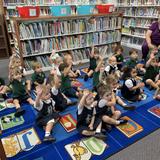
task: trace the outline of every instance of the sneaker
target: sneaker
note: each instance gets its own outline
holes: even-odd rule
[[[75,102],[68,103],[67,106],[72,106],[77,104],[77,101],[73,101]]]
[[[95,133],[94,137],[100,139],[104,140],[108,137],[107,136],[101,133]]]
[[[147,95],[145,94],[141,94],[141,100],[146,100],[147,99]]]
[[[56,141],[56,138],[55,138],[51,135],[44,137],[43,142],[51,142]]]
[[[84,77],[84,81],[87,81],[89,77],[88,77],[87,73]]]
[[[126,110],[135,110],[137,108],[134,106],[129,106],[127,105],[122,107]]]
[[[25,110],[21,108],[18,108],[15,114],[14,113],[15,117],[19,117],[25,113]]]
[[[120,124],[118,125],[123,124],[124,124],[128,122],[128,120],[124,119],[120,119],[119,122],[120,120]]]

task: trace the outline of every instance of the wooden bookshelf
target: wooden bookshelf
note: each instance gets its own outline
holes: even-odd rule
[[[122,33],[122,45],[134,48],[141,50],[141,46],[145,38],[145,35],[147,30],[150,26],[153,21],[157,21],[158,19],[158,11],[160,7],[160,1],[152,0],[153,1],[143,0],[129,0],[127,1],[123,0],[118,0],[118,9],[119,11],[123,11],[124,15],[123,14]]]
[[[3,15],[0,14],[0,59],[7,58],[9,56],[8,47],[7,39],[6,32],[4,26],[5,28],[5,24],[4,20]]]
[[[102,53],[104,58],[107,58],[112,52],[112,44],[116,43],[120,43],[121,39],[121,34],[122,16],[121,12],[115,12],[111,14],[101,14],[87,15],[60,17],[46,16],[48,17],[30,18],[32,19],[15,17],[11,18],[11,24],[12,28],[13,36],[15,43],[16,52],[21,58],[22,62],[27,69],[29,75],[31,72],[30,61],[36,60],[42,62],[44,67],[43,68],[44,70],[51,69],[47,61],[48,57],[51,53],[52,49],[55,49],[57,53],[59,53],[62,57],[67,51],[71,51],[74,61],[74,63],[76,66],[79,62],[84,63],[88,63],[88,54],[85,54],[91,51],[90,50],[92,45],[97,46]],[[94,22],[90,23],[89,19],[94,17]]]

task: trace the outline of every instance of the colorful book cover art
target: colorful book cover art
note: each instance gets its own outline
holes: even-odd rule
[[[83,72],[87,74],[89,69],[87,68],[85,68],[81,70]]]
[[[28,151],[30,150],[35,146],[41,143],[41,142],[34,128],[31,128],[20,132],[16,134],[14,134],[4,138],[2,138],[2,144],[7,158],[8,157],[12,157],[18,154],[19,152],[24,151]]]
[[[65,145],[65,148],[73,160],[87,160],[91,159],[92,155],[102,155],[104,151],[108,148],[108,145],[103,141],[94,137],[89,137],[91,138],[86,138],[79,141],[78,141]]]
[[[116,127],[118,130],[119,130],[129,138],[130,138],[140,132],[143,131],[143,127],[138,124],[134,121],[128,117],[126,116],[125,116],[122,118],[127,120],[129,121],[125,124],[120,125]]]
[[[160,106],[155,106],[151,107],[149,110],[148,108],[148,112],[149,112],[155,116],[159,118],[160,118]]]
[[[73,80],[72,82],[72,86],[75,87],[82,87],[84,85],[82,83],[77,80]]]
[[[15,118],[14,113],[13,113],[6,115],[2,117],[0,117],[0,121],[1,129],[4,130],[14,127],[20,125],[24,123],[24,118],[22,116],[18,117],[16,117]]]
[[[4,102],[0,102],[0,111],[5,109],[6,107],[6,103]]]
[[[70,132],[76,129],[76,126],[77,122],[73,117],[71,114],[68,114],[64,115],[64,116],[60,118],[60,122],[61,124],[67,132]]]

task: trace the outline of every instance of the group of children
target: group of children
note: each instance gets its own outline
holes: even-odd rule
[[[111,129],[114,126],[127,123],[127,120],[121,118],[121,112],[115,108],[116,103],[123,107],[126,110],[134,110],[136,106],[128,105],[124,101],[132,101],[132,102],[144,100],[146,96],[142,87],[146,86],[150,89],[156,89],[154,97],[155,98],[159,99],[159,88],[160,84],[159,65],[159,59],[156,58],[157,50],[153,49],[148,57],[147,63],[143,64],[138,61],[138,53],[134,48],[129,52],[130,58],[125,64],[123,54],[123,48],[119,45],[117,45],[112,56],[109,56],[107,66],[104,62],[104,60],[100,55],[99,50],[93,46],[91,48],[89,69],[88,70],[84,77],[84,81],[88,81],[89,78],[93,78],[93,90],[83,89],[73,86],[72,80],[82,76],[80,70],[73,71],[73,61],[71,53],[66,53],[62,59],[54,50],[49,58],[52,68],[48,76],[43,72],[41,64],[37,62],[33,62],[32,67],[34,71],[31,77],[31,81],[26,79],[25,71],[22,66],[20,58],[14,55],[10,58],[9,71],[9,84],[5,85],[3,80],[0,78],[0,96],[5,99],[6,97],[6,93],[10,92],[16,109],[15,116],[18,117],[26,113],[22,106],[23,101],[31,104],[38,112],[36,120],[37,125],[45,129],[44,141],[55,141],[55,138],[51,134],[52,129],[60,117],[59,113],[65,110],[68,106],[76,104],[69,99],[72,98],[77,98],[79,101],[77,105],[77,129],[79,133],[85,136],[93,136],[102,139],[106,139],[106,131]],[[35,100],[31,97],[33,90],[36,94]]]

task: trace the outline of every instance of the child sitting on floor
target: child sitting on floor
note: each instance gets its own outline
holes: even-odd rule
[[[33,89],[35,89],[39,86],[43,84],[46,84],[46,78],[45,74],[42,70],[42,67],[40,63],[38,62],[33,62],[32,67],[34,71],[34,72],[31,77],[32,81],[32,85]]]
[[[61,85],[61,89],[62,93],[64,93],[67,97],[71,97],[76,98],[79,96],[79,92],[78,92],[77,88],[73,88],[71,84],[71,79],[70,81],[69,75],[72,65],[72,64],[71,62],[68,66],[66,63],[64,63],[59,66],[59,67],[61,74],[61,78],[62,82]]]
[[[144,83],[142,82],[137,83],[136,79],[137,73],[136,69],[134,68],[126,67],[125,69],[124,67],[124,72],[122,77],[123,81],[124,79],[123,84],[121,89],[121,93],[123,97],[129,101],[138,101],[143,99],[143,92],[140,90],[144,87]]]
[[[99,50],[93,46],[92,45],[91,51],[89,55],[90,56],[90,60],[88,72],[85,76],[84,79],[84,81],[87,81],[89,77],[90,78],[92,76],[97,66],[97,62],[99,58]]]
[[[120,46],[118,46],[115,48],[115,52],[114,56],[116,57],[118,70],[121,71],[123,64],[124,58],[122,54],[123,53],[123,49],[122,46],[118,45]]]
[[[53,136],[52,138],[51,132],[53,127],[59,119],[60,117],[58,113],[56,112],[55,107],[55,103],[53,99],[51,97],[50,91],[50,87],[48,86],[42,85],[41,88],[38,88],[37,95],[35,103],[35,108],[39,111],[36,120],[36,122],[39,127],[43,127],[45,130],[45,135],[43,140],[44,142],[49,141],[54,141],[56,140]]]
[[[96,109],[96,117],[97,117],[101,118],[104,123],[112,125],[118,125],[122,124],[127,123],[127,120],[119,119],[121,115],[121,112],[117,110],[115,110],[115,106],[114,108],[116,102],[116,98],[113,92],[112,93],[112,88],[108,85],[100,84],[97,89],[100,99],[98,102],[98,107]]]
[[[110,75],[111,74],[116,74],[119,78],[120,76],[120,71],[118,70],[116,57],[114,56],[112,56],[108,58],[108,64],[105,68],[105,72],[106,76]]]
[[[19,68],[15,68],[13,71],[13,79],[11,83],[12,90],[13,96],[13,102],[16,108],[16,111],[15,116],[18,117],[24,114],[25,112],[25,110],[21,108],[21,106],[22,102],[26,102],[26,101],[30,103],[32,105],[34,105],[34,101],[32,99],[29,95],[30,94],[28,94],[31,89],[30,86],[30,81],[25,81],[23,77],[22,79],[22,74],[20,69]]]
[[[139,76],[143,76],[145,72],[144,64],[139,63],[138,60],[138,51],[135,49],[131,49],[129,52],[130,58],[128,62],[127,61],[126,66],[132,68],[136,68],[137,72],[138,77]]]
[[[52,71],[52,69],[55,70],[56,70],[58,76],[61,76],[61,74],[59,70],[59,66],[62,62],[63,64],[63,61],[61,57],[60,58],[59,54],[56,53],[55,50],[53,50],[51,55],[50,58],[50,62],[52,66],[52,67],[51,72],[49,73],[53,74]]]
[[[64,63],[68,65],[68,67],[71,63],[72,65],[70,69],[69,74],[68,74],[70,78],[76,78],[80,76],[81,74],[80,70],[77,69],[75,72],[72,70],[73,62],[72,54],[70,53],[66,53],[64,56]]]
[[[51,86],[51,97],[55,102],[55,109],[58,111],[62,111],[66,109],[69,105],[72,105],[76,103],[75,101],[75,103],[71,102],[71,100],[64,95],[66,94],[61,93],[60,86],[61,88],[61,77],[57,75],[56,74],[56,69],[54,75],[55,76],[51,75],[49,77],[49,82]]]
[[[153,89],[151,88],[155,89],[159,88],[160,84],[159,72],[159,68],[158,64],[157,59],[156,59],[154,54],[151,54],[149,59],[146,64],[146,72],[144,76],[143,80],[147,86],[149,86],[150,89]]]
[[[97,102],[98,101],[94,101],[94,97],[92,93],[87,90],[84,90],[83,95],[80,101],[78,106],[77,117],[77,129],[79,133],[85,136],[94,136],[98,138],[104,139],[107,137],[101,133],[101,129],[102,123],[101,119],[97,119],[95,116],[96,112],[95,106],[96,108]]]

